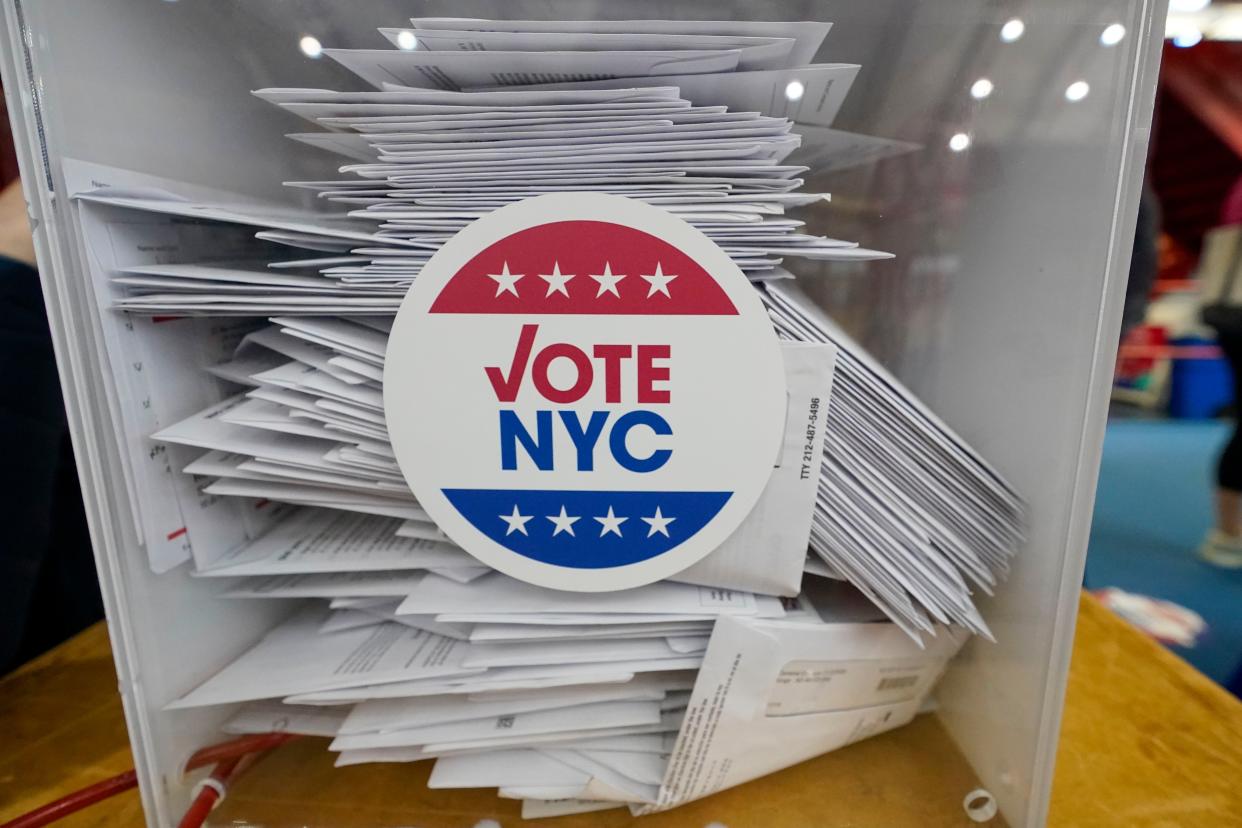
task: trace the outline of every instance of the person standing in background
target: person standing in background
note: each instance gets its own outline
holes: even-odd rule
[[[1126,290],[1121,331],[1122,339],[1134,327],[1143,323],[1154,281],[1159,269],[1158,239],[1160,234],[1161,214],[1160,204],[1150,182],[1149,177],[1145,176],[1141,190]]]
[[[1239,422],[1239,411],[1242,406],[1242,270],[1242,177],[1232,187],[1222,207],[1220,226],[1206,235],[1199,265],[1199,277],[1203,300],[1202,319],[1216,331],[1217,342],[1230,366],[1234,392],[1234,431],[1218,459],[1215,503],[1216,523],[1208,532],[1199,550],[1199,557],[1212,565],[1232,569],[1242,568],[1242,426]]]
[[[50,333],[37,270],[26,205],[18,179],[0,191],[0,437],[5,447],[5,462],[0,465],[0,651],[0,673],[5,673],[103,617],[102,607]]]

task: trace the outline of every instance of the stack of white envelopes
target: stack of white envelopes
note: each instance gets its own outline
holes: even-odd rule
[[[792,549],[799,559],[808,539],[817,559],[811,570],[852,582],[914,637],[931,631],[935,624],[956,624],[989,636],[971,600],[974,588],[989,592],[1004,577],[1024,532],[1022,502],[1005,480],[829,320],[778,281],[760,290],[780,335],[789,340],[832,343],[831,386],[812,524],[764,557],[742,556],[742,570],[723,580],[689,578],[695,582],[789,595],[797,592],[801,566],[794,565],[793,580],[771,581],[772,571]],[[367,525],[376,538],[399,537],[457,551],[453,562],[437,561],[447,578],[468,579],[488,570],[452,546],[413,497],[398,467],[384,422],[382,373],[389,319],[286,316],[245,336],[234,358],[210,369],[239,388],[239,393],[155,434],[156,440],[208,450],[182,470],[204,479],[204,494],[253,498],[358,513],[388,520]],[[770,521],[797,525],[796,489],[772,499],[792,512],[773,512]],[[307,575],[286,570],[253,574]],[[305,531],[300,524],[284,530],[286,535]]]
[[[145,433],[171,449],[198,500],[287,505],[260,526],[194,546],[195,576],[220,585],[221,600],[301,602],[265,639],[172,706],[240,705],[225,727],[237,733],[283,730],[330,737],[340,764],[436,759],[432,787],[492,787],[522,801],[529,817],[626,805],[638,813],[675,806],[909,721],[968,632],[990,635],[971,598],[1002,580],[1022,537],[1023,504],[999,474],[795,290],[792,259],[867,260],[888,255],[808,232],[796,213],[827,198],[800,190],[807,167],[792,160],[804,133],[855,158],[859,149],[826,140],[827,129],[858,67],[813,63],[827,24],[635,21],[499,21],[416,19],[410,28],[382,30],[393,48],[324,52],[376,88],[368,91],[269,89],[255,93],[322,128],[292,138],[350,158],[334,180],[287,182],[344,211],[328,216],[119,186],[80,193],[88,243],[97,236],[100,303],[143,317],[233,316],[225,335],[192,356],[229,392],[190,416],[189,406]],[[567,593],[529,585],[483,565],[447,538],[415,499],[396,461],[385,418],[383,376],[393,315],[426,262],[454,235],[491,211],[533,196],[576,191],[618,194],[661,207],[712,239],[752,281],[782,342],[788,393],[786,439],[760,503],[732,539],[675,578],[612,593]],[[131,261],[108,224],[165,229],[169,218],[213,236],[213,258]],[[598,530],[606,518],[584,513],[571,518]],[[174,343],[151,319],[150,342]],[[806,438],[807,410],[823,428]]]
[[[613,193],[657,205],[703,231],[752,279],[778,278],[783,259],[864,260],[889,257],[851,242],[805,233],[805,222],[787,211],[824,202],[828,194],[800,192],[808,166],[791,159],[809,133],[816,146],[807,156],[820,169],[863,161],[907,148],[866,148],[867,138],[828,129],[859,67],[852,64],[810,64],[830,26],[816,23],[613,21],[606,32],[579,31],[581,23],[420,19],[409,29],[384,29],[392,49],[324,51],[376,89],[360,92],[278,87],[254,94],[314,123],[323,130],[289,137],[351,159],[337,179],[285,183],[312,191],[344,212],[330,216],[268,211],[103,189],[86,197],[102,203],[264,228],[257,235],[266,244],[216,261],[132,266],[113,274],[116,307],[152,313],[220,314],[333,311],[348,314],[394,310],[428,258],[459,229],[500,206],[541,194],[580,191]]]
[[[520,199],[551,192],[604,191],[657,204],[703,231],[755,278],[771,273],[783,256],[829,259],[866,259],[886,256],[851,243],[802,233],[803,222],[785,215],[785,210],[821,201],[826,195],[797,192],[807,167],[785,162],[802,143],[794,116],[826,124],[836,112],[858,67],[838,64],[808,65],[828,30],[827,24],[668,23],[664,21],[617,21],[601,27],[570,21],[505,21],[415,18],[410,29],[381,29],[397,49],[325,51],[378,90],[365,93],[273,88],[255,93],[329,130],[291,136],[359,160],[341,168],[350,177],[329,182],[298,182],[330,200],[356,206],[349,215],[379,223],[376,235],[434,246],[488,211]],[[354,275],[414,278],[419,263],[377,258]],[[803,114],[801,99],[811,100],[820,92],[817,111]]]
[[[843,331],[792,287],[772,283],[759,289],[780,336],[791,340],[834,343],[839,349],[825,424],[825,445],[810,547],[833,574],[852,582],[910,634],[930,631],[936,623],[956,624],[990,637],[990,632],[970,600],[973,587],[988,593],[1008,574],[1011,559],[1024,539],[1024,502],[1006,480]]]
[[[200,481],[201,496],[226,496],[337,510],[334,520],[302,516],[284,521],[267,539],[196,558],[200,570],[253,575],[316,575],[290,567],[308,562],[286,557],[280,570],[233,572],[238,561],[260,559],[302,535],[367,549],[396,537],[427,542],[457,551],[453,562],[439,562],[447,577],[466,578],[489,571],[452,544],[415,500],[396,461],[385,421],[382,383],[389,317],[283,316],[244,334],[232,358],[207,369],[238,392],[155,434],[155,439],[201,452],[180,470]],[[815,475],[801,472],[806,443],[802,420],[815,411],[833,383],[836,347],[797,343],[783,346],[788,401],[787,436],[762,498],[735,535],[701,562],[673,577],[696,584],[787,596],[799,593],[817,490]],[[335,571],[376,569],[374,555],[363,561],[342,555],[333,564]],[[630,525],[616,527],[622,535],[645,529],[638,516],[629,516]],[[574,516],[597,530],[596,515]],[[765,549],[761,565],[757,565],[753,550],[758,543]],[[813,448],[821,449],[825,433],[820,429]],[[556,516],[540,515],[539,523]]]
[[[786,210],[825,201],[826,194],[798,192],[806,167],[783,163],[802,142],[791,119],[692,104],[675,86],[615,90],[461,92],[403,89],[358,93],[268,89],[257,94],[290,106],[299,96],[333,101],[328,111],[360,113],[316,120],[349,133],[323,133],[321,144],[367,161],[342,167],[351,179],[296,184],[315,189],[326,199],[353,207],[349,216],[377,223],[376,236],[418,244],[426,253],[421,257],[402,250],[358,249],[358,254],[374,256],[366,265],[341,267],[336,273],[377,285],[409,284],[428,255],[467,223],[505,204],[546,193],[582,191],[609,192],[654,204],[692,224],[718,244],[751,278],[764,278],[786,256],[834,260],[884,258],[886,254],[859,248],[857,244],[803,233],[804,221],[786,215]],[[444,111],[445,115],[368,116],[362,113],[407,109]],[[482,118],[471,111],[490,106],[492,117]]]
[[[351,585],[351,578],[325,578],[318,589],[281,588],[232,595],[238,598],[319,595],[238,659],[173,705],[174,709],[241,703],[223,727],[233,733],[287,732],[331,738],[338,765],[436,760],[429,783],[432,788],[491,787],[504,797],[523,799],[523,815],[536,816],[627,806],[638,813],[669,808],[910,721],[964,637],[944,628],[924,650],[890,624],[880,623],[875,608],[820,579],[808,585],[814,594],[785,599],[665,582],[612,594],[565,595],[491,573],[464,584],[435,574],[420,576],[403,597]],[[303,549],[288,556],[306,562],[317,554]],[[710,766],[719,769],[710,780],[695,778]]]

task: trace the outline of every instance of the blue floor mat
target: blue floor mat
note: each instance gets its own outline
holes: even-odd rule
[[[1151,421],[1111,420],[1107,428],[1087,562],[1086,585],[1091,590],[1110,586],[1171,601],[1192,609],[1202,615],[1209,627],[1193,648],[1171,648],[1216,682],[1227,684],[1242,662],[1242,570],[1224,571],[1200,562],[1194,554],[1211,522],[1215,460],[1232,427],[1226,422]]]

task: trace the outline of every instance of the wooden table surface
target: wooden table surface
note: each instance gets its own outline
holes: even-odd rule
[[[1054,785],[1050,824],[1058,828],[1204,828],[1242,825],[1242,703],[1084,595],[1081,605]],[[944,755],[947,738],[934,716],[922,716],[908,726],[640,823],[645,828],[702,825],[725,817],[730,828],[793,823],[774,812],[781,809],[823,814],[822,824],[887,827],[972,825],[960,810],[960,798],[975,782],[961,756]],[[0,726],[5,749],[0,756],[0,822],[66,793],[130,768],[131,763],[106,633],[99,624],[0,681]],[[480,791],[426,792],[420,783],[429,764],[332,769],[322,740],[303,740],[281,748],[255,766],[213,818],[213,824],[290,825],[365,825],[474,826],[483,810],[506,826],[515,824],[516,805]],[[69,828],[142,825],[138,794],[130,791],[58,823]],[[629,824],[622,811],[549,821],[558,828]],[[925,762],[929,749],[938,750],[940,762]],[[916,790],[901,782],[918,775]],[[824,803],[838,805],[824,815]]]

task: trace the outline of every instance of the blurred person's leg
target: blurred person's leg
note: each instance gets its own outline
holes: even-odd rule
[[[103,616],[50,336],[21,192],[16,181],[0,193],[0,439],[6,447],[0,469],[0,623],[0,673],[58,643]]]
[[[1216,525],[1209,533],[1200,549],[1200,556],[1209,563],[1228,568],[1242,568],[1242,422],[1239,418],[1242,413],[1242,335],[1219,332],[1218,342],[1230,366],[1233,378],[1235,406],[1233,433],[1218,459],[1216,478]]]

